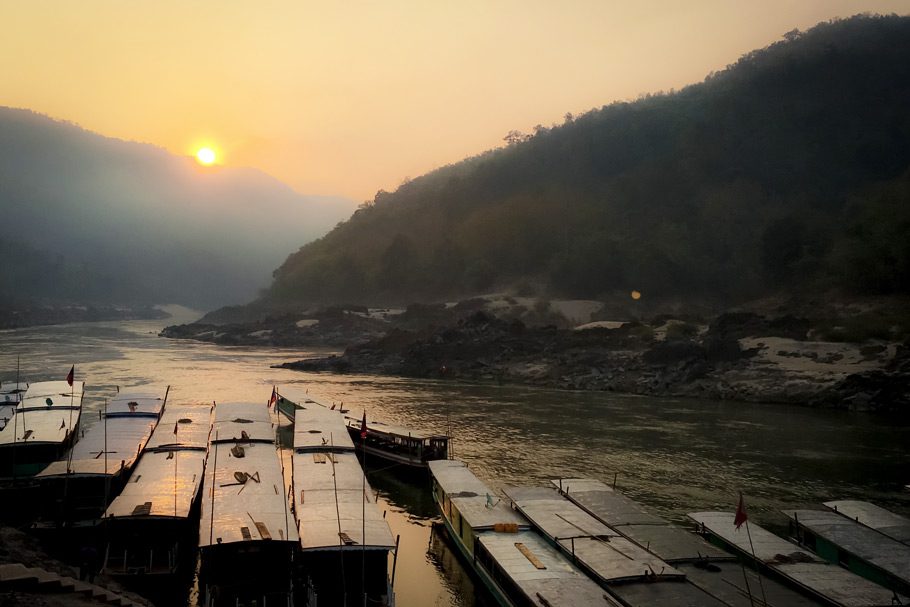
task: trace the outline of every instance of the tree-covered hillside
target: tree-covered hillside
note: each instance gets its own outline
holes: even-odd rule
[[[505,146],[403,183],[395,193],[381,192],[326,236],[299,249],[277,270],[267,299],[273,302],[396,302],[440,299],[506,287],[558,296],[593,297],[634,288],[652,296],[692,296],[727,302],[788,288],[833,288],[879,293],[910,291],[910,17],[861,16],[788,33],[784,40],[746,55],[725,70],[680,91],[612,104],[531,134],[509,133]]]

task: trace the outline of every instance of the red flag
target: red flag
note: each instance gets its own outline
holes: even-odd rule
[[[67,380],[68,385],[72,387],[74,383],[74,364],[66,377],[66,382]]]
[[[366,412],[364,411],[361,427],[360,434],[361,440],[365,440],[367,436],[367,432]]]
[[[744,522],[745,523],[748,519],[743,498],[741,491],[740,493],[739,500],[736,511],[734,519],[734,524],[736,529],[738,530]]]
[[[276,389],[273,385],[273,388],[269,402],[270,406],[276,403],[278,399],[278,394]]]

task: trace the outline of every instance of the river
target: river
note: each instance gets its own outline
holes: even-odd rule
[[[906,514],[910,512],[910,434],[908,422],[859,412],[818,410],[784,406],[534,389],[516,386],[477,385],[376,376],[319,374],[269,368],[273,364],[329,354],[326,350],[236,348],[158,338],[157,333],[164,325],[192,321],[191,313],[181,309],[169,320],[71,324],[0,332],[0,381],[14,381],[18,356],[22,381],[62,380],[75,363],[77,380],[86,381],[85,410],[96,411],[120,388],[148,383],[171,386],[169,402],[266,402],[272,386],[305,388],[319,400],[367,410],[369,417],[424,430],[451,431],[455,453],[492,487],[508,484],[538,484],[560,476],[592,476],[609,483],[673,521],[684,522],[687,512],[717,509],[732,510],[742,490],[752,520],[779,530],[785,525],[781,508],[815,508],[828,499],[865,499]],[[434,512],[427,487],[397,478],[391,471],[376,470],[368,475],[395,534],[402,536],[394,586],[399,607],[490,605],[447,545],[430,534]],[[97,423],[98,416],[84,415],[84,424]]]

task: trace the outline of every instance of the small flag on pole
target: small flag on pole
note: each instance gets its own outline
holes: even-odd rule
[[[269,406],[274,405],[278,400],[278,394],[275,386],[273,386],[273,388],[269,402]]]
[[[361,426],[360,433],[361,440],[365,440],[368,432],[367,428],[366,413],[364,410]]]
[[[73,365],[67,375],[66,378],[68,385],[72,387],[74,383],[74,365]]]
[[[738,530],[748,519],[744,503],[743,497],[740,491],[739,500],[735,513],[734,522],[735,528]]]

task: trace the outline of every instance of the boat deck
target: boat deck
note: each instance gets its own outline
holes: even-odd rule
[[[818,538],[814,542],[816,552],[833,562],[841,562],[865,576],[866,567],[859,565],[854,567],[853,558],[848,559],[846,554],[873,568],[878,569],[881,575],[870,573],[869,577],[901,591],[910,593],[910,547],[873,529],[832,511],[812,510],[784,511],[803,534],[806,530]],[[823,546],[822,540],[828,544]]]
[[[32,383],[16,407],[14,416],[7,424],[9,430],[5,429],[0,435],[0,446],[27,445],[42,443],[49,444],[61,444],[68,439],[72,430],[78,426],[84,390],[84,382],[78,381],[71,387],[65,381],[61,381]]]
[[[310,403],[301,408],[297,409],[294,431],[294,448],[296,452],[317,451],[315,452],[332,451],[338,452],[345,451],[354,451],[355,447],[344,423],[344,419],[340,411],[329,409],[315,403]]]
[[[755,559],[796,586],[824,600],[827,604],[839,607],[891,607],[894,593],[846,570],[825,562],[816,556],[754,524],[748,523],[754,547]],[[747,559],[754,559],[745,527],[735,530],[733,512],[698,512],[688,516],[714,537]],[[908,599],[900,598],[906,603]]]
[[[850,500],[825,501],[825,506],[840,514],[902,543],[910,545],[910,518],[899,515],[869,502]]]

